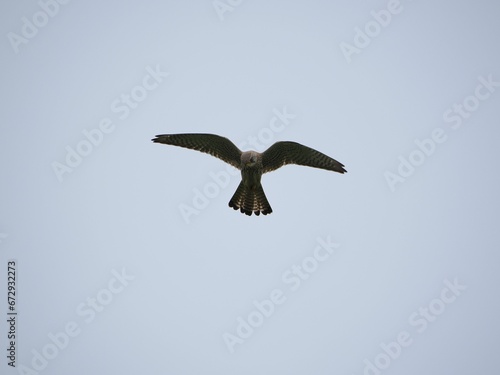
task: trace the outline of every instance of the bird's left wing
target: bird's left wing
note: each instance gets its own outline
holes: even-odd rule
[[[240,168],[241,151],[227,138],[212,134],[200,134],[169,134],[157,135],[152,141],[156,143],[160,143],[182,147],[199,151],[214,156],[237,168]]]
[[[284,141],[286,142],[277,142],[267,149],[262,155],[263,173],[269,172],[288,164],[294,164],[318,168],[329,170],[341,173],[347,172],[344,168],[343,164],[328,156],[320,152],[308,147],[295,142]]]

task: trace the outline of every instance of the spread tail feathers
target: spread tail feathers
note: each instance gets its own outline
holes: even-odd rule
[[[241,181],[235,193],[229,202],[229,206],[249,216],[253,213],[258,216],[261,213],[265,215],[272,213],[272,208],[268,202],[260,182],[258,185],[250,187],[244,185],[243,181]]]

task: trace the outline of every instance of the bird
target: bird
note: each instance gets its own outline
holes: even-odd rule
[[[213,134],[195,133],[186,133],[184,134],[165,134],[157,135],[152,140],[153,142],[186,148],[206,153],[218,158],[240,170],[242,179],[228,204],[231,208],[249,216],[253,214],[258,216],[261,214],[266,215],[273,212],[265,194],[261,182],[261,175],[273,171],[285,165],[292,164],[312,167],[337,172],[343,174],[347,172],[342,163],[318,151],[298,143],[290,141],[277,141],[262,153],[253,150],[243,152],[232,142],[228,138]]]

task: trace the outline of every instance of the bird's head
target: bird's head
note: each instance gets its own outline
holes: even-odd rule
[[[242,154],[242,162],[244,166],[248,167],[252,167],[256,165],[257,161],[257,154],[254,152],[250,151]]]

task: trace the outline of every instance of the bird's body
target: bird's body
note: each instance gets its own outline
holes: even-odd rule
[[[268,202],[261,184],[261,178],[262,174],[272,171],[288,164],[296,164],[329,170],[341,173],[345,173],[344,165],[324,154],[295,142],[277,142],[262,153],[254,151],[240,151],[229,139],[213,134],[176,134],[168,135],[156,135],[152,142],[161,143],[183,147],[210,154],[241,170],[242,180],[233,196],[229,202],[229,206],[246,214],[266,215],[272,213],[272,208]]]
[[[240,165],[242,180],[235,193],[229,202],[229,206],[236,210],[239,209],[243,213],[250,215],[254,212],[258,216],[261,212],[265,215],[271,213],[272,209],[266,197],[261,184],[261,179],[263,167],[262,162],[262,154],[254,151],[249,151],[241,153],[241,163]]]

